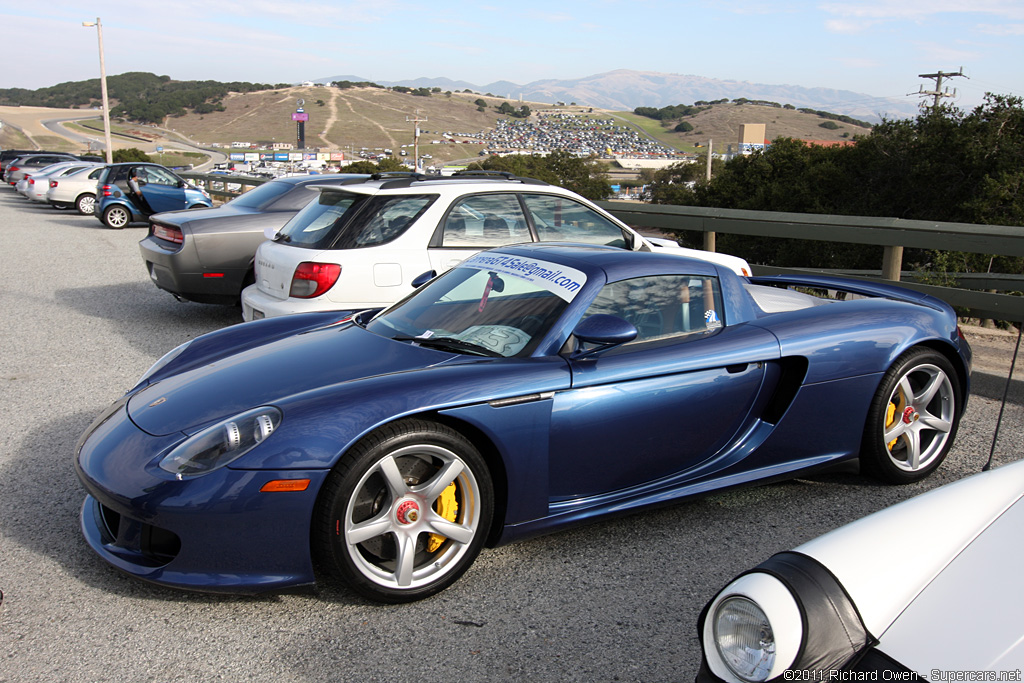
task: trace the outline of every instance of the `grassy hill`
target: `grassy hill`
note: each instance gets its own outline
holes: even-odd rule
[[[226,111],[170,118],[166,126],[202,143],[295,141],[296,127],[290,118],[300,98],[305,100],[307,146],[349,150],[387,148],[397,151],[401,145],[413,143],[413,123],[407,120],[415,116],[427,120],[421,123],[420,151],[443,161],[475,156],[479,148],[456,145],[431,145],[431,141],[440,138],[435,132],[474,133],[491,128],[501,116],[494,108],[507,100],[471,93],[436,93],[428,98],[376,88],[355,88],[349,89],[292,87],[285,89],[230,95],[222,101]],[[871,131],[845,122],[833,131],[819,126],[826,120],[813,114],[758,105],[718,104],[687,120],[695,129],[690,133],[674,133],[675,120],[667,124],[627,112],[606,112],[594,110],[595,115],[606,116],[610,114],[641,129],[668,146],[684,151],[694,151],[696,143],[705,144],[712,137],[717,151],[737,142],[741,123],[765,123],[768,139],[782,136],[808,140],[845,140]],[[525,102],[533,111],[552,108],[550,103]],[[483,98],[489,105],[486,112],[479,112],[475,100]],[[584,113],[591,109],[582,107],[563,108]]]
[[[475,156],[480,148],[460,145],[430,145],[431,140],[439,139],[437,132],[474,133],[491,128],[501,116],[494,108],[506,100],[465,93],[436,93],[427,97],[368,87],[341,90],[327,87],[293,87],[285,89],[243,94],[233,93],[222,101],[225,110],[201,115],[193,114],[168,119],[166,126],[199,142],[227,145],[235,141],[262,143],[296,141],[296,124],[291,118],[300,98],[310,119],[305,126],[306,147],[349,150],[389,148],[397,152],[402,145],[413,144],[414,118],[421,119],[420,151],[441,159]],[[487,111],[479,112],[475,100],[483,98],[489,104]]]
[[[304,128],[307,147],[358,152],[363,148],[399,150],[413,142],[414,117],[421,119],[420,152],[442,162],[475,159],[482,146],[446,143],[432,144],[443,132],[473,134],[493,128],[502,116],[496,109],[507,99],[463,92],[435,93],[428,97],[373,87],[338,88],[324,87],[278,87],[274,89],[241,93],[232,91],[220,101],[224,111],[192,112],[167,118],[164,125],[171,135],[157,127],[114,121],[114,130],[132,136],[114,142],[118,146],[136,146],[149,150],[179,135],[205,147],[215,143],[225,147],[238,140],[270,146],[271,142],[296,142],[296,125],[291,118],[300,98],[310,119]],[[694,127],[690,133],[673,132],[677,121],[662,122],[627,112],[614,112],[567,105],[560,109],[606,119],[610,116],[641,129],[669,147],[689,152],[713,138],[717,152],[738,141],[740,124],[765,123],[768,140],[783,136],[807,140],[849,140],[870,130],[839,121],[833,130],[820,127],[825,120],[811,113],[752,104],[721,103],[684,120]],[[34,143],[62,150],[61,139],[21,121],[16,125],[26,131],[35,130],[30,141],[10,125],[0,130],[0,147],[32,147]],[[553,108],[552,103],[508,101],[516,108],[525,103],[535,112]],[[36,107],[4,107],[4,116],[15,117],[15,112],[31,113]],[[482,99],[489,103],[485,111],[480,112],[476,101]],[[39,119],[56,110],[40,108]]]
[[[714,151],[724,151],[726,145],[737,143],[741,124],[766,124],[766,136],[769,141],[782,136],[805,140],[840,141],[869,134],[871,129],[836,121],[837,129],[820,127],[826,120],[816,115],[798,111],[760,105],[723,103],[714,105],[694,116],[683,119],[695,128],[689,133],[677,133],[672,130],[678,121],[663,122],[634,114],[617,112],[615,116],[633,123],[663,143],[687,151],[693,151],[695,144],[706,145],[709,139],[714,141]]]

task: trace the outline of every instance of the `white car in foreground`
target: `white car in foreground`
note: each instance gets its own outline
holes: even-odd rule
[[[698,626],[704,657],[697,682],[759,683],[763,681],[1020,681],[1024,660],[1024,621],[1019,614],[1024,602],[1024,545],[1021,541],[1024,518],[1024,460],[937,488],[826,534],[789,552],[780,553],[732,581],[703,609]]]
[[[576,193],[536,180],[503,174],[471,172],[444,177],[413,174],[382,174],[318,188],[321,194],[260,246],[255,257],[255,283],[242,291],[243,319],[248,320],[322,310],[360,310],[388,306],[413,291],[413,282],[426,273],[441,274],[481,250],[523,242],[550,241],[615,245],[632,250],[677,249],[679,254],[718,262],[745,276],[751,273],[745,260],[727,255],[684,249],[667,240],[647,239]]]

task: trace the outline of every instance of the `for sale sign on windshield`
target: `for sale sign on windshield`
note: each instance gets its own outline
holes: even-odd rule
[[[586,282],[586,275],[581,271],[565,266],[536,259],[529,259],[491,252],[477,254],[463,261],[459,266],[489,271],[522,279],[550,291],[566,301],[571,301]]]

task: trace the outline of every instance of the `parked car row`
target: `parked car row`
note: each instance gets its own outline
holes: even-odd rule
[[[448,177],[402,174],[305,176],[276,179],[212,211],[163,213],[150,218],[150,235],[139,244],[151,278],[157,286],[184,300],[238,305],[240,297],[245,320],[318,310],[353,310],[388,305],[413,292],[416,277],[428,272],[440,274],[482,249],[522,242],[569,241],[611,245],[630,250],[661,250],[713,260],[727,265],[741,275],[751,274],[745,261],[736,257],[682,249],[674,241],[647,239],[574,192],[542,182],[503,174],[470,173]]]
[[[145,162],[106,164],[96,157],[82,157],[61,153],[31,153],[13,157],[5,151],[3,180],[31,201],[47,203],[59,209],[73,208],[82,215],[94,215],[110,228],[120,229],[134,222],[144,221],[155,213],[184,209],[207,208],[213,205],[208,193],[183,179],[161,165]]]

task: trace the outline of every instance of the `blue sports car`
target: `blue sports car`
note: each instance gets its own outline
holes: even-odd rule
[[[384,311],[310,313],[241,324],[199,337],[167,354],[89,427],[76,448],[76,469],[88,493],[80,516],[86,541],[109,563],[133,576],[170,586],[218,592],[258,592],[314,583],[318,575],[340,579],[364,596],[383,602],[407,602],[436,594],[465,572],[485,544],[496,545],[726,487],[789,477],[855,459],[864,470],[892,484],[916,481],[936,470],[951,446],[968,396],[971,353],[950,307],[937,299],[894,286],[820,276],[744,278],[716,264],[665,253],[631,252],[609,247],[537,243],[480,252]]]

